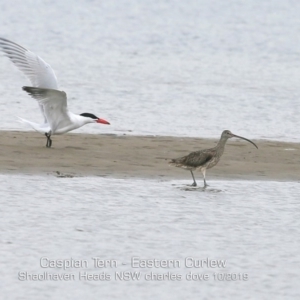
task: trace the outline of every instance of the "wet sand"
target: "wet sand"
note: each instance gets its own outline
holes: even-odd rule
[[[217,143],[217,139],[188,138],[157,136],[104,135],[86,134],[68,134],[60,136],[53,136],[53,143],[50,149],[45,147],[46,139],[43,135],[33,132],[0,131],[0,172],[4,174],[22,173],[27,174],[50,174],[64,176],[97,176],[125,178],[136,177],[159,179],[182,179],[191,180],[191,176],[188,171],[173,167],[168,165],[168,160],[185,155],[193,151],[214,147]],[[217,166],[207,171],[207,180],[214,179],[268,180],[289,181],[295,181],[300,180],[300,144],[260,140],[253,140],[259,146],[258,150],[251,144],[241,140],[232,139],[227,142],[224,154]],[[198,181],[202,183],[202,174],[198,171],[195,175]]]

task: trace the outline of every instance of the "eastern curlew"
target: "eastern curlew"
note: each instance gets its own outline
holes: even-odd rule
[[[215,166],[219,161],[224,151],[225,145],[228,139],[234,137],[242,139],[247,141],[251,143],[258,149],[257,145],[252,141],[240,136],[236,135],[232,133],[228,130],[224,130],[218,143],[216,147],[208,149],[193,152],[188,155],[176,159],[172,159],[169,163],[171,165],[185,169],[190,170],[193,178],[193,182],[192,186],[197,186],[197,184],[193,172],[195,170],[199,170],[202,172],[204,180],[204,188],[208,186],[206,182],[205,176],[206,170],[211,168]]]

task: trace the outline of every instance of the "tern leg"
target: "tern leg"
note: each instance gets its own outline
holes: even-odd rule
[[[193,181],[192,186],[197,186],[197,184],[195,180],[194,175],[192,171],[191,169],[190,171],[192,175],[194,183]]]
[[[49,148],[50,148],[52,144],[51,135],[52,134],[46,133],[45,134],[46,138],[47,136],[47,140],[46,147]]]

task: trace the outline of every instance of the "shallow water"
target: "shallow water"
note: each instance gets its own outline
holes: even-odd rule
[[[225,128],[251,139],[271,139],[300,142],[298,131],[300,125],[299,112],[300,44],[299,40],[300,24],[300,1],[254,1],[244,2],[233,0],[224,2],[219,0],[157,1],[120,0],[108,1],[55,1],[39,3],[16,0],[12,6],[10,2],[0,3],[1,18],[0,23],[2,36],[17,42],[35,52],[52,65],[56,72],[61,88],[67,92],[70,109],[76,113],[91,112],[111,122],[111,126],[88,125],[76,132],[145,134],[208,137],[218,137]],[[0,56],[0,93],[1,129],[27,130],[26,126],[17,122],[15,116],[36,121],[42,121],[39,110],[35,102],[21,90],[21,86],[30,84],[8,60]]]
[[[99,297],[107,299],[197,299],[201,294],[201,299],[298,299],[300,295],[298,270],[300,266],[299,248],[300,244],[299,198],[300,186],[298,182],[220,181],[210,181],[210,186],[205,190],[188,187],[189,181],[130,180],[95,177],[59,178],[51,174],[46,176],[12,175],[0,175],[1,238],[0,259],[1,292],[3,299],[35,299],[95,299]],[[87,266],[69,269],[41,267],[39,262],[42,257],[52,260],[87,260]],[[74,274],[74,279],[70,281],[32,280],[18,281],[19,271],[31,274]],[[179,266],[166,268],[161,266],[154,268],[131,265],[132,257],[156,260],[179,260]],[[208,267],[205,263],[200,267],[190,267],[193,259],[197,262],[204,260],[225,260],[225,267]],[[111,279],[106,281],[78,279],[80,272],[92,275],[105,273]],[[121,281],[115,273],[126,272],[140,272],[140,279]],[[102,268],[94,268],[93,256],[103,260],[115,260],[118,264]],[[169,273],[182,278],[180,280],[153,280],[154,276]],[[208,274],[208,281],[196,280],[197,274]],[[220,274],[227,274],[227,281],[219,280]],[[187,280],[192,272],[195,280]],[[240,276],[238,281],[235,276]]]

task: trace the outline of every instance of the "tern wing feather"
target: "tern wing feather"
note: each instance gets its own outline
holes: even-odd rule
[[[45,62],[42,58],[38,56],[34,53],[19,45],[13,42],[3,38],[0,38],[0,46],[2,50],[10,59],[30,80],[33,86],[36,87],[54,89],[58,89],[57,79],[55,74],[53,70],[49,64]]]
[[[54,71],[49,64],[45,62],[42,58],[38,56],[34,53],[19,45],[13,42],[3,38],[0,38],[0,47],[6,55],[30,80],[33,86],[36,87],[52,89],[58,89],[57,79]],[[43,106],[39,106],[45,118],[45,122],[46,124],[46,119],[44,111]]]
[[[53,134],[60,129],[70,126],[71,122],[69,112],[67,106],[67,96],[64,91],[60,91],[53,89],[48,89],[32,87],[24,86],[23,89],[31,96],[38,101],[39,104],[43,106],[44,112],[47,120],[51,128]]]

